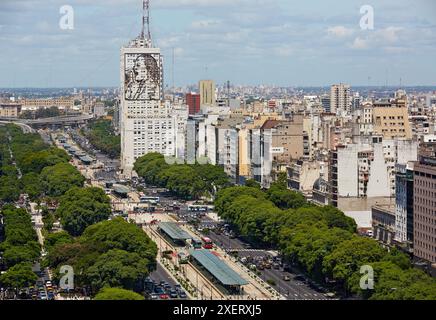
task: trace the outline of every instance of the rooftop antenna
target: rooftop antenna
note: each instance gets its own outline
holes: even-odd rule
[[[175,49],[173,46],[172,51],[172,83],[173,99],[173,103],[175,99],[175,69],[174,71],[175,65]]]
[[[227,97],[228,101],[227,102],[227,106],[230,107],[230,81],[227,81],[226,85],[227,87]]]
[[[151,42],[150,20],[150,0],[143,0],[143,10],[142,25],[141,38],[144,39],[148,40]]]

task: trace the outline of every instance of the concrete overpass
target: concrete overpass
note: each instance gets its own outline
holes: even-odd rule
[[[29,125],[18,122],[10,121],[4,121],[0,120],[0,125],[10,124],[14,124],[20,127],[24,133],[33,133],[36,131],[29,126]]]
[[[22,119],[0,118],[3,123],[14,123],[18,125],[24,125],[38,127],[54,125],[64,125],[83,124],[95,117],[92,115],[80,115],[76,116],[64,116],[48,118],[36,119]]]

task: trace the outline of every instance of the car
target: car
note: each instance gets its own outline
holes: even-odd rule
[[[294,280],[301,281],[306,281],[306,278],[302,275],[296,275],[294,278]]]
[[[164,293],[165,294],[162,294],[158,297],[162,300],[168,300],[169,299],[169,295]]]
[[[278,263],[273,263],[272,267],[274,268],[272,269],[279,270],[280,268],[280,264]]]
[[[150,295],[150,299],[153,300],[157,300],[159,297],[157,294],[153,293],[151,294]]]
[[[187,297],[186,293],[182,290],[180,291],[179,292],[179,298],[184,299],[188,298]]]
[[[53,292],[49,292],[47,296],[49,300],[54,300],[54,299],[55,296]]]
[[[156,286],[154,290],[154,294],[155,293],[158,295],[165,294],[165,292],[163,288],[159,286]]]
[[[170,294],[169,294],[172,299],[177,299],[178,297],[178,296],[177,292],[173,291],[174,292],[170,292]]]
[[[283,278],[284,281],[290,281],[291,279],[289,275],[284,275]]]
[[[178,291],[182,290],[182,288],[180,284],[176,284],[175,286],[175,290]]]

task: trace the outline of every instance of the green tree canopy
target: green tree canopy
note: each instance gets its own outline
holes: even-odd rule
[[[119,288],[104,288],[95,296],[94,300],[121,300],[125,301],[130,300],[144,300],[144,297],[135,292],[132,291]]]
[[[4,274],[0,275],[0,284],[5,288],[23,288],[28,287],[33,284],[38,278],[36,274],[32,270],[30,264],[17,264],[8,269]]]
[[[81,174],[75,167],[68,163],[59,163],[53,166],[44,168],[41,173],[41,178],[42,184],[47,195],[55,197],[58,197],[64,194],[70,189],[75,186],[79,187],[83,186],[85,179]]]
[[[89,226],[95,223],[108,219],[111,213],[110,200],[101,188],[82,188],[74,187],[65,193],[65,195],[61,197],[59,206],[56,212],[57,216],[59,216],[64,229],[74,236],[81,235],[84,230]]]

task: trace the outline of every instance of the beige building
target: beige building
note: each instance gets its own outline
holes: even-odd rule
[[[212,80],[203,80],[199,81],[200,102],[201,107],[203,105],[215,105],[216,101],[216,89],[215,82]]]
[[[16,103],[1,103],[0,106],[0,117],[7,118],[17,118],[21,112],[21,105]]]
[[[57,98],[53,99],[25,99],[21,101],[23,108],[23,110],[34,110],[32,111],[42,108],[49,108],[54,106],[59,108],[60,109],[73,109],[74,105],[74,99],[72,98]]]
[[[263,131],[272,130],[272,143],[273,163],[287,165],[293,160],[299,160],[304,154],[303,139],[304,141],[303,126],[303,115],[294,115],[292,120],[267,120],[262,127]]]
[[[412,132],[410,124],[408,115],[408,111],[406,107],[401,107],[375,106],[373,109],[373,114],[374,134],[378,135],[382,135],[386,139],[391,139],[395,137],[410,139],[412,138]]]

